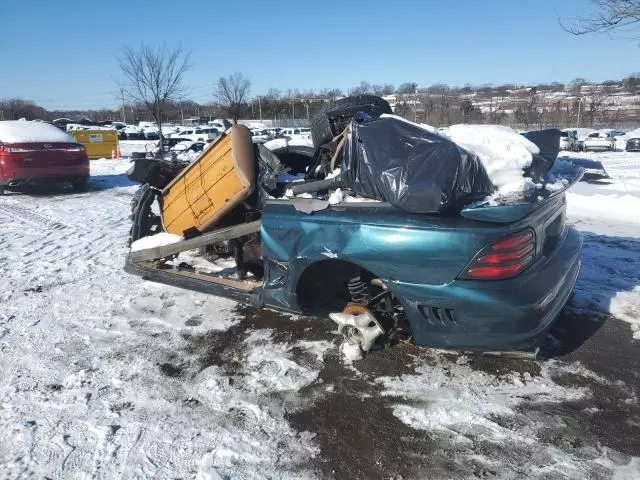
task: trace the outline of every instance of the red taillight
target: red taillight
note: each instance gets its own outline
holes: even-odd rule
[[[533,239],[533,230],[525,230],[504,239],[496,242],[491,245],[491,249],[494,251],[505,250],[510,250],[518,248],[530,243]]]
[[[483,280],[494,280],[510,278],[517,275],[533,262],[535,251],[535,236],[533,230],[527,229],[491,244],[481,250],[466,268],[462,276],[463,278]]]

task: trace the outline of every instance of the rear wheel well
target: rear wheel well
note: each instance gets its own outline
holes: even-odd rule
[[[342,311],[351,300],[347,284],[352,279],[359,276],[368,280],[375,277],[372,273],[351,262],[335,259],[326,259],[313,264],[304,271],[297,282],[296,291],[299,306],[303,312],[312,314],[325,316],[330,312]]]

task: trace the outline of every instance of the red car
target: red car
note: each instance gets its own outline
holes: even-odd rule
[[[0,195],[3,195],[6,187],[20,186],[27,183],[55,182],[70,181],[75,190],[85,190],[88,185],[88,180],[90,173],[89,161],[85,147],[54,126],[43,122],[19,121],[0,121]]]

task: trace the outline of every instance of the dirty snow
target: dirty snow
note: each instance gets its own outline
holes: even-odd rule
[[[505,376],[499,384],[493,384],[494,380],[484,372],[471,369],[466,363],[468,359],[463,356],[446,369],[421,366],[415,369],[415,374],[392,378],[383,376],[377,380],[385,387],[384,395],[400,397],[411,403],[396,406],[395,414],[404,422],[417,428],[428,430],[447,430],[462,435],[486,431],[493,437],[507,439],[513,434],[489,419],[493,415],[513,414],[515,409],[521,402],[521,397],[528,396],[539,402],[550,401],[555,402],[580,399],[589,392],[583,389],[573,389],[559,386],[550,378],[548,365],[543,365],[541,376],[532,377],[527,373],[522,375],[514,372]],[[464,382],[452,382],[451,378],[464,378]],[[421,407],[415,406],[415,402],[421,402]]]
[[[16,121],[0,121],[0,142],[9,143],[49,142],[76,143],[75,140],[66,133],[49,123],[20,120]]]
[[[317,447],[306,433],[292,430],[284,418],[284,410],[268,398],[288,388],[296,388],[316,378],[321,362],[302,368],[291,363],[291,347],[266,338],[263,342],[249,340],[242,350],[248,351],[248,363],[235,374],[213,364],[202,370],[201,362],[209,348],[204,339],[211,339],[240,322],[236,302],[147,282],[123,272],[129,226],[129,203],[137,187],[124,176],[128,160],[93,161],[90,193],[81,194],[62,191],[40,197],[11,192],[0,199],[0,250],[0,277],[4,279],[0,297],[0,431],[4,432],[0,455],[0,478],[170,478],[218,475],[222,478],[308,478],[314,475],[303,465],[317,454]],[[269,363],[259,363],[254,355],[262,348],[269,351]],[[196,351],[186,336],[203,340]],[[310,354],[317,359],[318,346],[309,346]]]
[[[456,462],[475,461],[496,468],[500,458],[485,456],[483,449],[477,449],[477,444],[497,445],[503,443],[518,451],[527,452],[526,458],[512,459],[504,464],[500,478],[521,478],[522,471],[516,464],[521,461],[527,472],[527,478],[605,478],[612,473],[620,478],[632,480],[640,474],[640,457],[617,459],[615,453],[606,448],[579,448],[572,452],[563,451],[555,445],[540,443],[539,439],[547,429],[568,430],[562,418],[553,414],[553,404],[578,403],[593,395],[589,388],[558,385],[556,378],[562,375],[581,374],[606,384],[605,380],[579,365],[568,365],[553,360],[540,365],[540,371],[533,374],[527,371],[507,373],[498,377],[470,367],[470,358],[462,355],[453,362],[446,360],[443,353],[434,352],[428,362],[418,361],[413,374],[391,377],[380,377],[376,380],[383,388],[382,395],[397,399],[392,413],[404,423],[415,429],[426,431],[431,437],[438,433],[450,441],[456,454],[450,459]],[[522,422],[523,399],[527,399],[528,409],[541,404],[540,413],[533,422]]]

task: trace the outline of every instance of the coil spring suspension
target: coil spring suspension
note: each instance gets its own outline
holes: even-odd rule
[[[361,277],[357,277],[351,278],[347,284],[351,299],[352,302],[364,305],[368,304],[371,298],[369,292],[368,284],[362,281]]]

